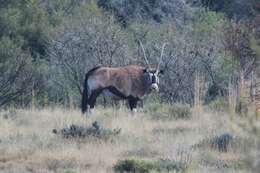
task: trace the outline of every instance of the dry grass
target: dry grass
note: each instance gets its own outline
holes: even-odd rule
[[[94,116],[88,119],[83,118],[80,112],[75,110],[71,111],[57,108],[55,109],[31,110],[9,110],[0,112],[0,172],[10,173],[37,172],[60,172],[64,173],[81,172],[89,172],[94,173],[113,172],[113,166],[118,160],[127,158],[151,160],[152,161],[165,159],[184,162],[187,166],[187,172],[251,172],[257,169],[257,158],[259,158],[259,121],[249,121],[238,117],[231,120],[229,115],[205,112],[200,114],[193,115],[191,119],[174,119],[167,121],[156,120],[146,113],[138,112],[135,117],[131,117],[127,110],[97,109]],[[103,127],[110,128],[121,128],[122,132],[118,137],[110,141],[106,141],[95,139],[87,139],[83,141],[68,139],[64,139],[52,133],[52,128],[60,129],[73,123],[73,124],[89,126],[96,119]],[[195,148],[193,146],[210,137],[227,132],[233,134],[234,137],[239,140],[227,153],[223,153],[206,146]]]

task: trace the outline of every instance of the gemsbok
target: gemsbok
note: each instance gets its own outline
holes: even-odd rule
[[[124,99],[128,100],[129,106],[132,112],[136,111],[137,102],[143,99],[144,96],[148,94],[152,91],[159,92],[159,74],[163,73],[163,71],[159,69],[161,64],[164,51],[165,44],[163,44],[161,51],[161,55],[156,69],[151,67],[146,56],[145,50],[141,42],[139,42],[142,49],[147,67],[145,67],[138,65],[131,65],[120,67],[115,68],[98,66],[90,70],[86,73],[85,78],[83,90],[82,103],[82,113],[89,112],[94,108],[97,98],[102,92],[106,94],[112,95],[115,99]]]

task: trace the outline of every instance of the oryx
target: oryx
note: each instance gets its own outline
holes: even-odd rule
[[[143,46],[141,42],[139,42],[141,47],[144,54],[144,58],[147,65],[147,68],[139,65],[131,65],[120,67],[115,68],[98,66],[88,71],[85,77],[83,93],[82,100],[82,113],[84,113],[90,109],[93,109],[95,105],[96,99],[102,92],[108,93],[114,97],[118,99],[127,99],[130,107],[131,111],[136,111],[137,102],[152,91],[159,92],[159,74],[163,72],[160,67],[162,60],[165,44],[163,44],[160,58],[158,64],[156,68],[151,68],[149,63]]]

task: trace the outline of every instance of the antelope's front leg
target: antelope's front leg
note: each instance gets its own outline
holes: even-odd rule
[[[136,106],[137,108],[137,103],[138,99],[134,98],[132,98],[132,97],[128,99],[129,106],[131,111],[132,116],[134,116],[137,111]]]

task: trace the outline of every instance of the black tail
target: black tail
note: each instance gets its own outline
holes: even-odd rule
[[[88,97],[88,78],[93,72],[101,67],[102,66],[98,66],[88,71],[85,77],[85,79],[83,89],[82,102],[81,109],[82,107],[82,111],[83,115],[87,110],[88,100],[89,95]]]
[[[85,113],[87,109],[88,99],[88,89],[87,82],[87,78],[85,78],[83,91],[82,100],[82,105],[81,106],[83,115]]]

